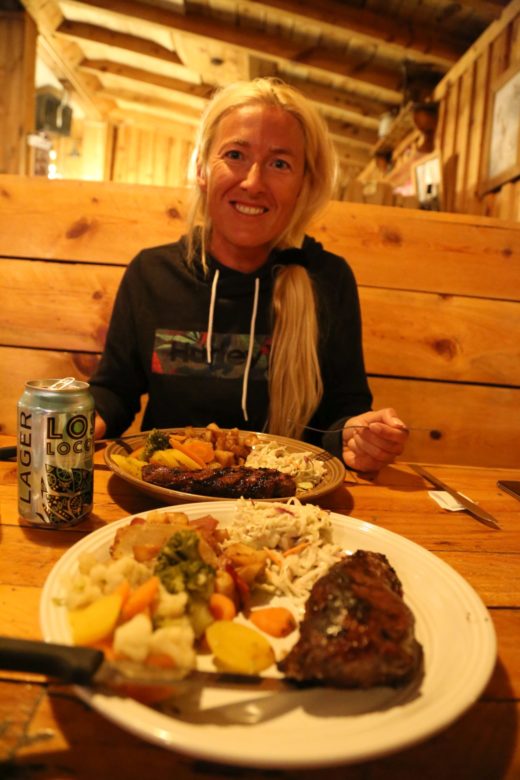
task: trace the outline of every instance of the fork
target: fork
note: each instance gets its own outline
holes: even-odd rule
[[[326,462],[332,460],[336,456],[331,453],[324,450],[317,455],[316,454],[315,460],[323,462]]]

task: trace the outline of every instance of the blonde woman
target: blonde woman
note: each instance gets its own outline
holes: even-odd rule
[[[375,472],[402,452],[408,431],[393,410],[370,411],[372,400],[364,369],[357,285],[348,264],[305,234],[309,221],[330,200],[334,179],[334,155],[324,122],[309,102],[299,92],[275,79],[265,78],[231,85],[217,92],[203,116],[196,151],[196,183],[187,236],[177,243],[145,250],[130,263],[118,292],[103,358],[91,382],[98,412],[97,435],[118,436],[128,427],[138,409],[141,394],[149,393],[142,429],[216,423],[224,427],[260,430],[313,441],[321,441],[328,449],[342,453],[346,466],[364,472]]]

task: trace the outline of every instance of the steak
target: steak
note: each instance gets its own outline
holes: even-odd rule
[[[153,463],[144,465],[142,469],[142,477],[145,482],[188,493],[226,498],[277,498],[293,496],[296,492],[296,484],[294,478],[275,469],[259,468],[251,468],[243,466],[201,469],[196,471],[185,471]]]
[[[304,617],[300,625],[300,639],[285,658],[278,663],[278,668],[289,678],[299,681],[325,683],[348,688],[367,688],[379,685],[398,686],[409,682],[420,669],[422,662],[422,648],[414,636],[414,615],[403,600],[401,581],[383,554],[359,550],[354,554],[346,557],[333,565],[328,572],[315,583],[306,603]]]

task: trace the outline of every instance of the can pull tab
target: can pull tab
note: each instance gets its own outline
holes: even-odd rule
[[[58,380],[47,389],[54,390],[60,390],[65,388],[75,382],[75,377],[68,377]]]

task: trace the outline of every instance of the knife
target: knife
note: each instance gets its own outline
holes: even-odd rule
[[[310,686],[283,678],[215,671],[164,669],[125,660],[107,661],[102,651],[90,647],[66,645],[14,638],[0,637],[0,668],[5,670],[30,672],[47,675],[62,683],[114,690],[123,685],[172,686],[175,694],[180,695],[194,688],[206,686],[281,692],[292,691]]]
[[[412,469],[421,476],[437,487],[445,491],[455,498],[466,510],[482,523],[492,528],[501,530],[501,527],[494,517],[480,507],[474,502],[463,495],[420,466],[415,464],[409,464]]]

